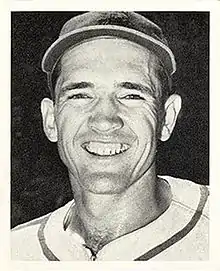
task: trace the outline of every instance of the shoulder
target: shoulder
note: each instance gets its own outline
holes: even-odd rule
[[[71,201],[56,210],[41,217],[20,225],[12,229],[11,234],[11,256],[12,260],[35,261],[47,261],[48,257],[46,256],[45,251],[48,251],[47,240],[48,236],[45,235],[45,230],[53,239],[55,235],[60,233],[63,228],[63,222],[65,215],[73,202]],[[54,255],[50,254],[52,255],[49,259],[56,260]],[[56,234],[53,233],[56,232]]]
[[[192,181],[185,179],[178,178],[169,176],[159,176],[162,178],[166,180],[169,184],[170,185],[173,196],[173,200],[184,208],[190,210],[200,212],[202,212],[202,216],[206,217],[208,220],[209,216],[209,187],[205,185],[198,184]]]
[[[50,215],[51,214],[47,214],[47,215],[41,217],[20,225],[12,229],[11,234],[11,254],[12,260],[40,260],[45,257],[43,257],[38,239],[38,232],[41,226],[47,220]]]
[[[173,196],[172,205],[172,211],[170,217],[171,223],[180,224],[184,225],[176,233],[174,236],[176,243],[169,249],[170,257],[180,260],[208,260],[209,250],[209,190],[207,186],[198,184],[188,180],[185,180],[168,176],[159,176],[168,182],[171,188]]]
[[[15,227],[11,230],[12,232],[12,234],[16,234],[21,231],[32,231],[33,229],[38,227],[50,214],[51,213],[49,213],[45,215],[40,217],[24,223],[19,225]]]

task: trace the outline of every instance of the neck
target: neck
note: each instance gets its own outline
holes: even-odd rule
[[[111,241],[125,234],[133,231],[150,223],[162,214],[168,207],[170,203],[169,190],[167,185],[159,179],[157,179],[155,173],[141,178],[120,194],[96,194],[80,189],[75,189],[74,192],[75,205],[73,211],[73,218],[70,227],[70,229],[80,234],[84,239],[87,247],[89,247],[96,253],[105,245]]]

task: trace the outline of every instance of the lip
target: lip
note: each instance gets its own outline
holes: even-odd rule
[[[109,158],[113,157],[120,156],[128,151],[131,147],[131,145],[123,142],[115,142],[109,141],[111,142],[104,141],[106,142],[100,141],[86,141],[88,142],[84,142],[81,146],[85,151],[91,155],[96,156],[100,158]]]

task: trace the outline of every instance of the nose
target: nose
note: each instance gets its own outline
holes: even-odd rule
[[[97,105],[89,119],[88,124],[90,128],[94,131],[98,133],[107,134],[111,133],[123,127],[123,122],[120,116],[119,116],[117,107],[114,103],[113,101],[108,100],[104,100],[99,102],[99,104]]]

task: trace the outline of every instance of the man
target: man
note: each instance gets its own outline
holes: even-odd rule
[[[90,12],[70,19],[63,27],[58,38],[45,53],[42,63],[43,71],[47,73],[48,85],[51,92],[51,99],[44,98],[41,105],[44,131],[49,140],[57,143],[60,157],[68,169],[74,200],[52,213],[17,227],[12,231],[12,258],[19,260],[49,260],[53,261],[72,260],[181,260],[208,260],[208,208],[207,204],[208,192],[207,188],[188,181],[165,176],[157,176],[155,161],[158,140],[167,141],[172,134],[181,106],[181,97],[171,91],[171,75],[175,72],[176,66],[174,57],[159,27],[139,14],[128,12]]]

